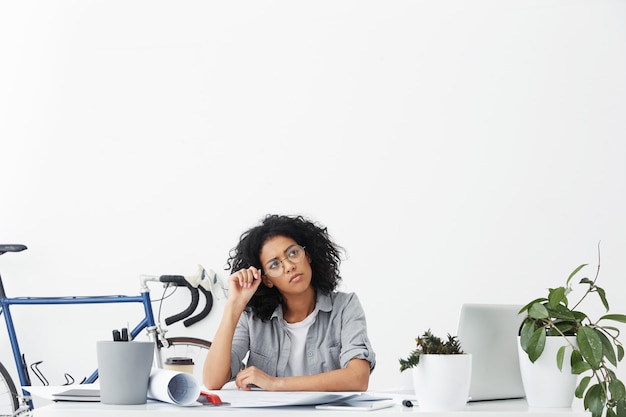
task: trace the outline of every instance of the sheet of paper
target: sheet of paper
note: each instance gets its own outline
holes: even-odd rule
[[[396,403],[396,401],[391,399],[375,400],[366,400],[362,401],[351,399],[348,400],[319,405],[316,406],[316,409],[329,410],[343,410],[366,411],[372,411],[385,408],[393,407]]]
[[[259,390],[246,391],[244,390],[219,390],[215,391],[208,391],[219,396],[223,402],[228,402],[230,407],[244,408],[261,407],[295,406],[300,405],[315,405],[324,404],[361,395],[360,393],[350,392],[316,392],[311,391],[301,392],[274,392]]]

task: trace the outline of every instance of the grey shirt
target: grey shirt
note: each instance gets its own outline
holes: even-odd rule
[[[370,373],[375,367],[375,355],[367,335],[365,314],[356,294],[352,293],[333,292],[327,295],[318,293],[317,302],[318,314],[316,319],[309,329],[305,347],[305,354],[309,375],[344,368],[351,359],[360,358],[370,362]],[[255,366],[270,375],[278,377],[289,377],[285,372],[291,344],[282,313],[282,308],[279,304],[269,320],[263,321],[247,310],[242,313],[234,334],[231,359],[231,374],[233,379],[241,368],[241,364],[249,351],[247,366]]]

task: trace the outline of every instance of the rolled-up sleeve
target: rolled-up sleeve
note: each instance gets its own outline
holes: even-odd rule
[[[370,373],[374,369],[376,361],[374,352],[367,334],[367,325],[364,311],[356,294],[351,293],[349,294],[344,294],[347,298],[343,307],[341,317],[341,345],[340,360],[341,366],[345,368],[350,360],[355,358],[367,360],[370,364]],[[334,301],[339,301],[339,298]]]
[[[242,367],[242,363],[249,350],[250,343],[249,320],[249,312],[244,311],[239,320],[233,337],[231,356],[231,362],[230,366],[231,370],[231,378],[234,379]]]

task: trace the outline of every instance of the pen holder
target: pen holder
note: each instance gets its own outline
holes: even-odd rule
[[[118,404],[122,405],[143,404],[147,401],[148,384],[153,361],[154,350],[155,346],[153,342],[140,342],[134,341],[130,342],[118,341],[97,341],[97,357],[101,402],[105,404]]]

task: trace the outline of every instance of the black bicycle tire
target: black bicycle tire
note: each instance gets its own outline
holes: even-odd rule
[[[9,394],[10,398],[6,405],[12,405],[12,408],[10,415],[17,411],[19,407],[18,395],[16,387],[13,380],[7,370],[5,366],[0,362],[0,399],[7,394]],[[4,410],[0,410],[0,414],[4,412]],[[2,401],[0,401],[0,404],[4,405]]]

